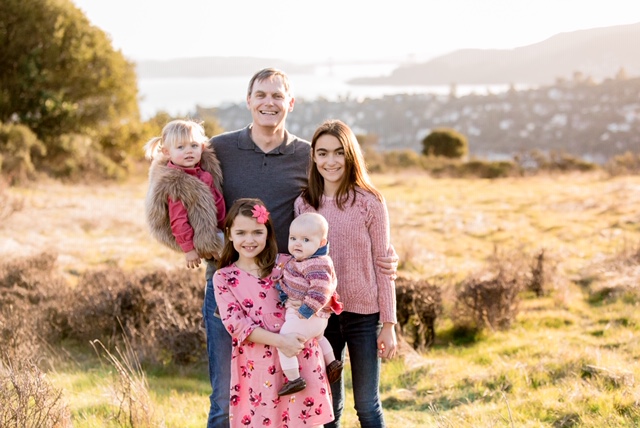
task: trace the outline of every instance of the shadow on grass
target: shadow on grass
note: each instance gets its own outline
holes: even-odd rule
[[[446,349],[451,346],[462,347],[466,347],[475,345],[483,340],[487,336],[479,329],[470,327],[470,328],[458,326],[454,326],[449,329],[438,331],[433,349]]]

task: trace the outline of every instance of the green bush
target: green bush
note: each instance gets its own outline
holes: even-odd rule
[[[467,137],[453,129],[447,128],[437,128],[424,138],[422,142],[423,149],[422,153],[427,156],[442,156],[448,158],[462,158],[468,155],[468,144]]]

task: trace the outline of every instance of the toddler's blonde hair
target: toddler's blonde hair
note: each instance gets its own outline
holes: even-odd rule
[[[166,124],[162,130],[162,135],[151,138],[144,146],[145,157],[151,161],[163,147],[171,148],[178,143],[190,142],[194,141],[207,146],[210,139],[206,136],[203,124],[192,120],[183,120],[177,119]]]

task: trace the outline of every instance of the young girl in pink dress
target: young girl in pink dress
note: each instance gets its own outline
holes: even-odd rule
[[[284,320],[285,307],[281,302],[273,279],[279,277],[281,268],[290,256],[277,253],[277,245],[273,226],[265,205],[258,199],[243,198],[236,201],[228,211],[224,227],[225,243],[213,281],[215,296],[220,312],[213,315],[220,317],[225,327],[232,337],[232,346],[230,398],[230,427],[318,427],[333,420],[331,395],[326,376],[323,354],[315,338],[305,343],[304,336],[298,333],[278,334]],[[277,357],[278,350],[288,356],[298,355],[301,366],[301,375],[307,380],[307,387],[300,393],[279,397],[278,392],[286,381]]]

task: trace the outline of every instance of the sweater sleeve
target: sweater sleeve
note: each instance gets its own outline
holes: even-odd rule
[[[330,265],[320,258],[314,258],[305,268],[304,275],[305,279],[308,283],[308,288],[299,311],[306,319],[315,314],[328,304],[335,288],[332,281],[332,270]]]
[[[194,249],[193,239],[194,233],[193,229],[189,222],[187,211],[183,204],[180,200],[173,200],[172,198],[168,198],[168,204],[170,223],[172,233],[181,249],[186,253]]]
[[[366,220],[372,244],[372,255],[374,261],[381,257],[386,257],[393,250],[390,243],[390,231],[388,213],[385,201],[380,202],[378,199],[371,199],[368,205],[367,219]],[[375,265],[374,268],[378,290],[378,302],[380,310],[380,322],[385,322],[396,323],[396,304],[395,283],[389,276],[382,273],[381,268]]]

